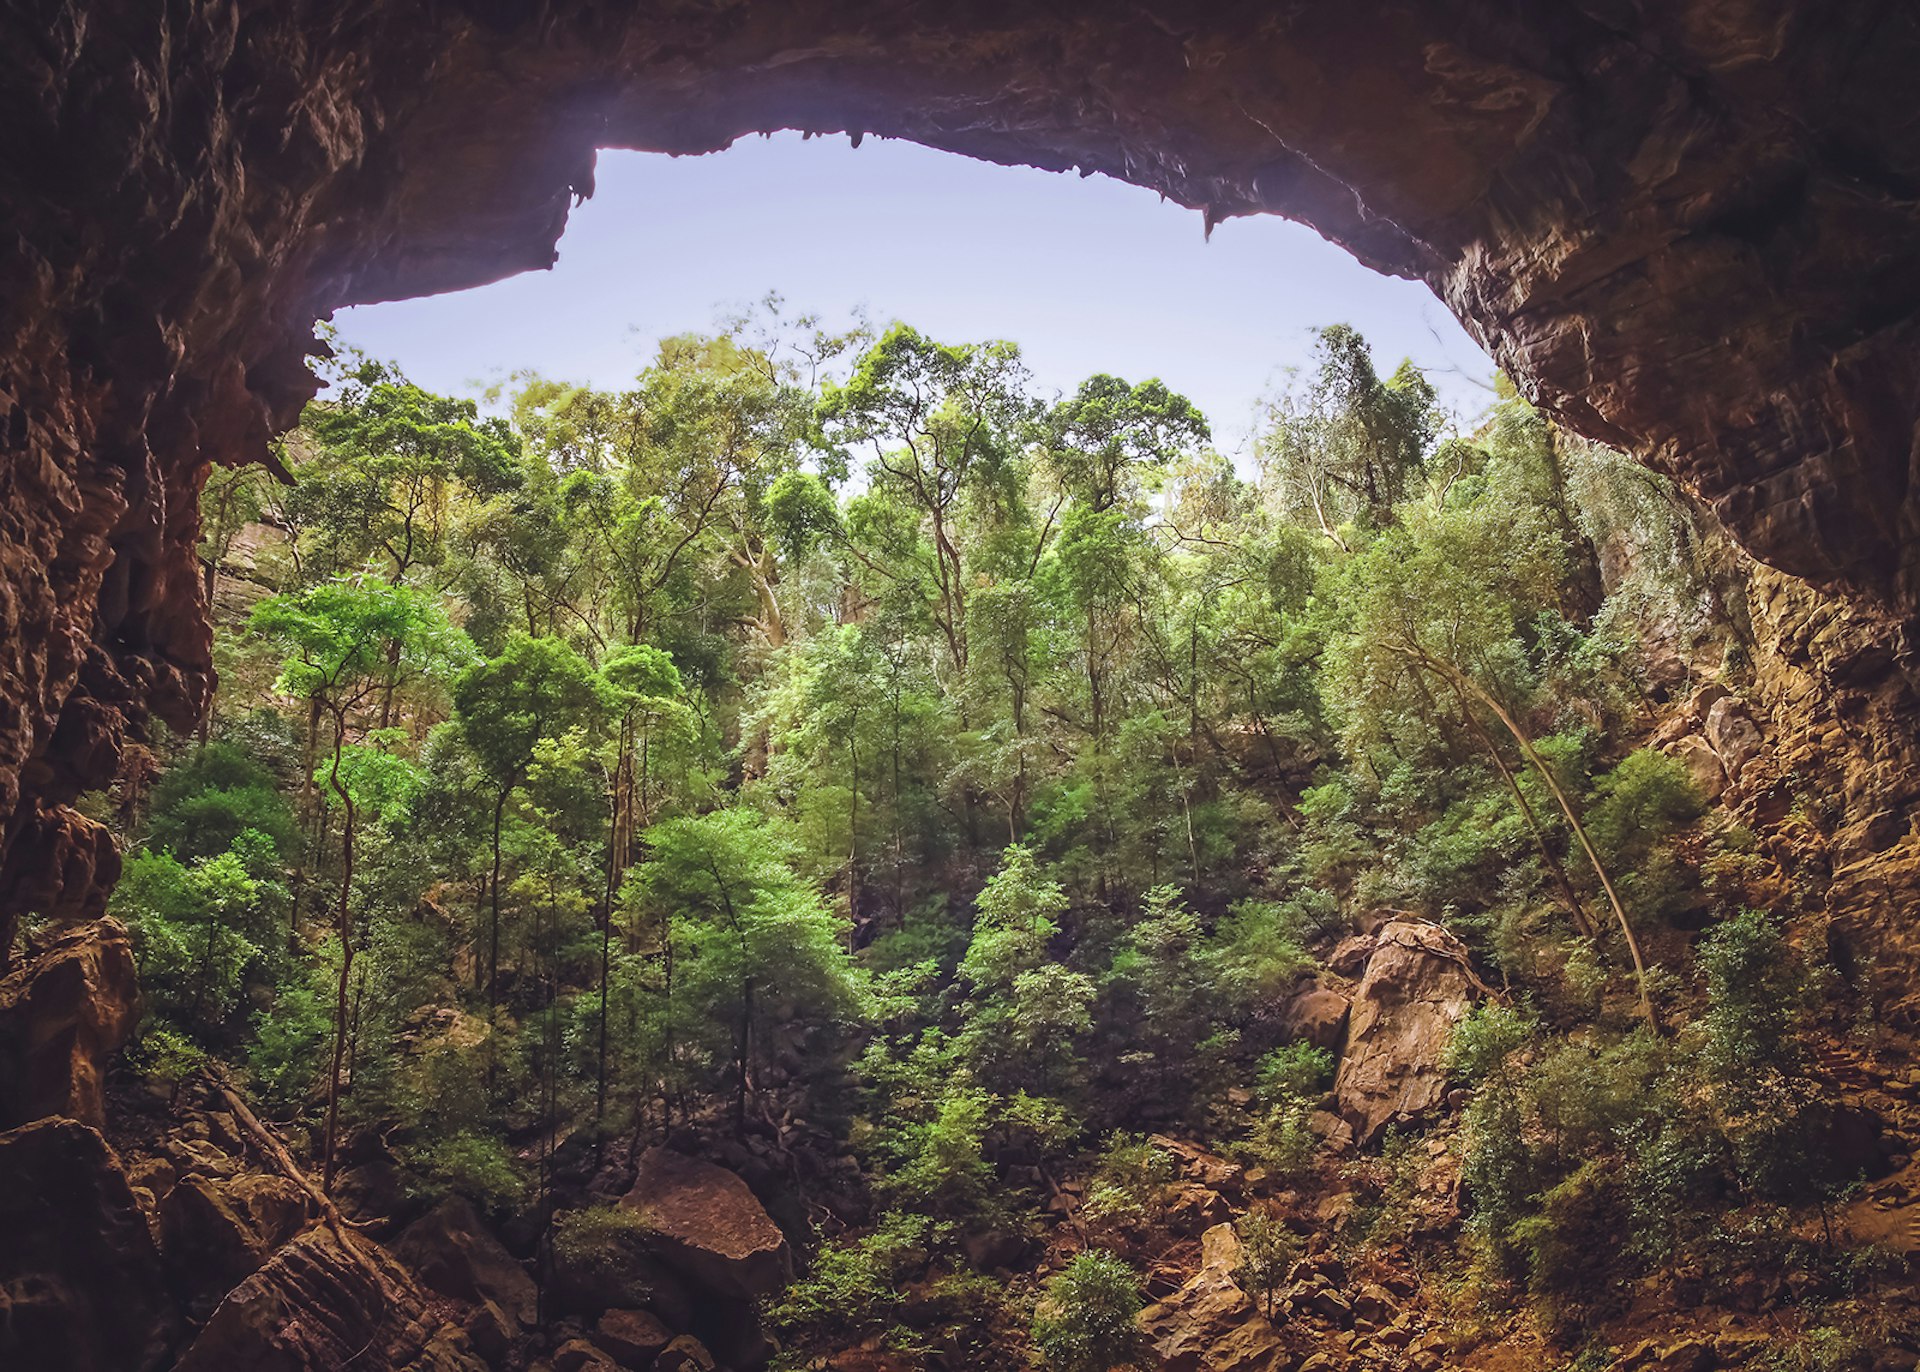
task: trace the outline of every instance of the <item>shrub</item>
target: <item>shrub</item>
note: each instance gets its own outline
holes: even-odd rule
[[[1295,1098],[1317,1097],[1331,1084],[1335,1066],[1334,1058],[1326,1050],[1302,1043],[1295,1043],[1272,1050],[1261,1058],[1256,1070],[1256,1094],[1262,1101],[1275,1103]]]
[[[1270,1319],[1274,1316],[1276,1296],[1302,1252],[1301,1239],[1281,1221],[1259,1212],[1249,1212],[1234,1224],[1241,1249],[1241,1259],[1234,1272],[1234,1281],[1259,1303],[1264,1314]]]
[[[1143,1338],[1133,1321],[1143,1304],[1132,1268],[1112,1253],[1096,1250],[1077,1255],[1066,1269],[1051,1278],[1033,1324],[1032,1337],[1047,1366],[1057,1372],[1106,1372],[1133,1364],[1143,1351]]]
[[[1116,1133],[1107,1140],[1091,1177],[1084,1215],[1097,1224],[1120,1228],[1151,1223],[1159,1218],[1169,1186],[1178,1178],[1177,1160],[1138,1134]]]
[[[915,1267],[924,1266],[930,1224],[924,1216],[890,1211],[870,1234],[831,1241],[819,1250],[810,1269],[783,1292],[767,1312],[773,1327],[789,1337],[828,1333],[859,1338],[891,1324],[901,1301],[901,1286]]]
[[[1310,1167],[1318,1149],[1319,1142],[1310,1125],[1314,1102],[1295,1096],[1272,1105],[1259,1117],[1246,1140],[1230,1145],[1228,1151],[1248,1163],[1264,1168],[1277,1179],[1300,1175]]]
[[[1504,1071],[1510,1058],[1529,1043],[1538,1032],[1538,1024],[1524,1008],[1489,1002],[1475,1008],[1454,1029],[1447,1048],[1446,1065],[1450,1074],[1470,1084],[1486,1080]]]
[[[510,1150],[501,1139],[478,1131],[462,1131],[446,1137],[400,1150],[407,1164],[441,1186],[472,1199],[489,1208],[499,1208],[521,1198],[526,1188]]]

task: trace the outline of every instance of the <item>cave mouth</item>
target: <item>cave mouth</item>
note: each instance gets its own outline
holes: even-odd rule
[[[153,719],[191,731],[212,695],[214,655],[197,545],[199,495],[211,469],[264,462],[312,394],[313,321],[350,306],[454,291],[549,266],[569,212],[595,189],[597,149],[707,154],[764,129],[897,139],[993,162],[1107,176],[1163,193],[1210,225],[1261,213],[1297,219],[1378,271],[1426,283],[1533,402],[1571,431],[1629,452],[1703,499],[1757,559],[1755,707],[1791,777],[1761,808],[1811,825],[1808,897],[1832,947],[1887,983],[1890,1024],[1913,1026],[1911,906],[1920,779],[1913,629],[1920,587],[1920,109],[1911,98],[1920,13],[1901,5],[1551,7],[1455,0],[1424,6],[1129,5],[1072,0],[1049,6],[838,0],[601,6],[582,0],[455,0],[435,7],[66,0],[7,18],[0,53],[0,450],[0,958],[23,911],[73,922],[101,912],[121,868],[108,825],[73,803],[115,778]],[[56,1215],[50,1245],[117,1284],[114,1318],[81,1333],[124,1340],[99,1366],[155,1365],[173,1341],[161,1275],[137,1259],[148,1234],[124,1176],[111,1183],[121,1226],[83,1233]],[[25,1008],[30,1025],[0,1046],[52,1045],[60,1090],[98,1091],[97,1048],[125,1036],[131,959],[120,952],[67,963],[64,1000]],[[395,1349],[419,1343],[418,1310],[388,1304],[378,1266],[342,1240],[302,1240],[289,1263],[378,1322]],[[84,1189],[115,1172],[96,1132],[60,1120],[31,1136],[36,1164]],[[370,1346],[354,1329],[333,1362]]]
[[[8,329],[0,356],[0,431],[10,455],[0,559],[10,586],[0,650],[0,912],[98,910],[118,866],[104,833],[69,803],[111,776],[150,715],[187,729],[205,707],[212,665],[194,543],[197,492],[210,466],[263,461],[311,395],[312,321],[343,307],[461,289],[549,265],[571,206],[592,192],[597,148],[703,154],[767,129],[895,138],[990,161],[1112,177],[1163,193],[1211,223],[1267,212],[1299,220],[1379,271],[1425,281],[1528,397],[1571,430],[1634,454],[1700,496],[1757,559],[1815,583],[1876,624],[1882,662],[1907,661],[1920,584],[1920,231],[1920,114],[1906,94],[1920,46],[1920,15],[1903,6],[1793,4],[1728,14],[1688,5],[1616,24],[1581,9],[1315,7],[1276,14],[1259,5],[1113,7],[1076,0],[1041,11],[993,3],[953,10],[855,0],[703,7],[471,0],[422,11],[160,11],[78,0],[10,43],[1,191],[13,221],[1,267]]]
[[[1493,399],[1492,362],[1423,284],[1379,274],[1304,227],[1267,215],[1237,219],[1206,233],[1200,216],[1130,184],[1001,166],[892,140],[811,139],[787,132],[743,140],[723,152],[687,157],[602,150],[593,197],[572,210],[552,267],[460,292],[342,309],[331,319],[333,345],[399,363],[412,381],[449,396],[499,390],[527,372],[611,390],[625,386],[666,337],[813,315],[829,326],[901,319],[945,340],[1012,339],[1041,391],[1067,394],[1091,374],[1160,378],[1207,414],[1218,446],[1245,467],[1263,403],[1310,364],[1315,330],[1337,321],[1358,329],[1386,369],[1405,357],[1423,370],[1462,429]]]

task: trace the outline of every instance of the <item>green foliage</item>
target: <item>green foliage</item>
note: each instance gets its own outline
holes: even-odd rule
[[[1058,1372],[1107,1372],[1135,1364],[1144,1354],[1143,1340],[1133,1321],[1142,1304],[1136,1277],[1126,1263],[1111,1253],[1096,1250],[1078,1254],[1066,1268],[1049,1279],[1032,1330],[1033,1343],[1047,1367]]]
[[[1099,1156],[1089,1182],[1083,1212],[1086,1219],[1097,1224],[1122,1230],[1152,1223],[1159,1220],[1169,1192],[1178,1175],[1178,1165],[1172,1155],[1137,1134],[1117,1132],[1109,1137]]]
[[[1263,1212],[1250,1211],[1235,1222],[1235,1232],[1240,1244],[1241,1256],[1234,1272],[1234,1282],[1254,1298],[1268,1319],[1274,1318],[1276,1297],[1304,1250],[1300,1238],[1282,1222]]]
[[[1293,1043],[1271,1050],[1259,1060],[1255,1074],[1256,1096],[1266,1102],[1275,1103],[1289,1099],[1318,1097],[1332,1084],[1336,1062],[1327,1050],[1302,1043]]]
[[[819,1248],[808,1271],[781,1292],[768,1311],[769,1324],[786,1340],[828,1337],[837,1339],[858,1338],[892,1326],[901,1304],[903,1284],[928,1262],[929,1222],[923,1215],[895,1211],[886,1213],[870,1233],[827,1242]]]
[[[499,1137],[477,1130],[466,1130],[403,1147],[400,1152],[405,1163],[437,1185],[494,1208],[510,1206],[523,1198],[527,1189],[511,1149]]]
[[[1475,1007],[1453,1030],[1448,1042],[1446,1063],[1449,1073],[1473,1085],[1506,1072],[1512,1058],[1530,1043],[1539,1032],[1539,1024],[1524,1008],[1490,1001]]]
[[[268,838],[276,856],[284,858],[292,852],[297,826],[292,808],[279,789],[279,779],[235,741],[213,740],[167,770],[152,792],[145,844],[153,850],[171,852],[184,863],[228,851],[243,831],[251,830]]]

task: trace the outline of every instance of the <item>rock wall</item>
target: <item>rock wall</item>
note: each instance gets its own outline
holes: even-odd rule
[[[1513,0],[1377,0],[1327,5],[886,0],[636,0],[449,0],[426,6],[360,0],[26,0],[0,23],[0,726],[0,958],[18,912],[96,913],[117,866],[104,834],[66,802],[108,781],[151,717],[188,727],[211,688],[209,639],[194,560],[195,498],[209,464],[259,461],[308,395],[312,320],[346,304],[452,289],[547,265],[573,198],[591,193],[596,146],[701,152],[771,127],[901,137],[1000,161],[1124,177],[1219,219],[1266,211],[1302,219],[1379,269],[1427,280],[1531,394],[1577,431],[1636,451],[1698,491],[1761,558],[1882,612],[1858,623],[1888,655],[1920,601],[1920,500],[1913,433],[1920,395],[1920,104],[1909,97],[1920,11],[1863,0],[1586,0],[1552,7]]]

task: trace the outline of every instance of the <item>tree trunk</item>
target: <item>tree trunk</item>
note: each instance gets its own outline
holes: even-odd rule
[[[1646,979],[1646,968],[1636,935],[1605,867],[1570,801],[1546,761],[1538,753],[1527,734],[1498,701],[1464,673],[1421,654],[1428,663],[1488,708],[1514,738],[1522,753],[1547,785],[1596,874],[1625,940],[1634,968],[1642,1015],[1652,1030],[1660,1033],[1660,1026],[1652,1005]]]
[[[354,873],[354,842],[355,816],[352,798],[339,773],[345,730],[344,710],[335,712],[336,729],[330,785],[341,801],[343,820],[342,847],[342,875],[336,915],[336,929],[340,942],[340,963],[335,1012],[335,1038],[329,1077],[323,1156],[322,1190],[330,1194],[336,1163],[339,1095],[346,1046],[352,957],[351,934],[351,885]]]

